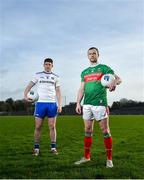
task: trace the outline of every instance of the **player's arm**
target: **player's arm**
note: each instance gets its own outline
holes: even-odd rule
[[[24,99],[27,101],[31,102],[32,100],[27,97],[27,95],[28,93],[35,84],[34,82],[30,81],[30,82],[27,86],[24,91]]]
[[[81,104],[80,104],[83,98],[84,92],[84,82],[81,82],[81,83],[80,87],[78,91],[77,98],[76,111],[78,114],[81,114]]]
[[[114,91],[117,85],[121,84],[122,80],[121,79],[118,75],[114,74],[115,79],[113,83],[109,86],[109,91]]]
[[[61,113],[62,111],[62,99],[60,87],[59,85],[57,88],[56,86],[56,95],[58,103],[58,112]]]

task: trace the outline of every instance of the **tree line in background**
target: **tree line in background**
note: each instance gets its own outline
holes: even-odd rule
[[[30,103],[25,101],[26,100],[15,100],[15,102],[12,98],[8,98],[8,99],[4,101],[0,101],[0,115],[32,115],[34,111],[34,103]],[[132,100],[129,100],[124,98],[119,101],[113,102],[112,106],[108,108],[110,109],[110,112],[112,114],[144,114],[144,102],[140,102]],[[72,102],[67,105],[64,106],[61,115],[74,115],[76,114],[75,110],[76,104],[76,102]]]

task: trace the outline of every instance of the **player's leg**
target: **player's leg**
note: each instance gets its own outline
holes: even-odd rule
[[[34,138],[34,155],[37,155],[35,156],[39,155],[39,148],[40,140],[41,132],[41,128],[43,123],[43,119],[45,115],[45,103],[38,103],[40,102],[36,103],[35,108],[34,117],[35,115],[35,123]]]
[[[99,124],[104,136],[104,142],[106,150],[107,162],[110,162],[111,164],[111,166],[113,166],[112,161],[112,138],[110,133],[109,122],[108,117],[109,111],[107,107],[103,106],[93,106],[92,109],[93,114],[95,118],[99,123]]]
[[[84,145],[84,156],[86,159],[90,159],[90,151],[92,143],[92,139],[93,127],[94,121],[92,120],[84,120],[85,130]]]
[[[56,138],[57,134],[56,129],[56,117],[52,118],[48,118],[48,123],[50,132],[51,146],[51,150],[54,154],[58,154],[57,150],[56,149]]]
[[[94,121],[92,120],[84,120],[85,131],[84,144],[84,156],[80,160],[75,162],[76,166],[77,165],[90,161],[90,153],[92,142],[92,137],[93,127]]]
[[[39,145],[40,143],[41,129],[43,121],[43,119],[41,118],[35,117],[35,123],[34,138],[34,155],[38,156],[39,154]]]
[[[108,117],[104,119],[100,121],[99,120],[99,124],[104,136],[104,143],[106,151],[106,155],[107,161],[106,166],[111,168],[112,166],[113,168],[112,157],[112,137],[110,132],[109,123],[109,119]]]
[[[90,160],[90,151],[92,143],[92,138],[93,128],[94,120],[93,122],[92,117],[91,106],[87,105],[84,105],[83,108],[83,112],[84,126],[85,130],[84,128],[85,133],[84,142],[84,154],[83,158],[79,161],[77,161],[74,163],[78,165],[80,164],[86,162]]]
[[[57,108],[57,104],[55,103],[47,103],[47,112],[48,120],[48,124],[50,131],[51,147],[51,152],[55,154],[58,154],[56,147],[56,138],[57,134],[56,129],[56,124]]]

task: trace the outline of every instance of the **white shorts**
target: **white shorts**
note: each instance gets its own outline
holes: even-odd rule
[[[102,106],[85,105],[83,105],[83,119],[86,120],[90,120],[97,119],[95,120],[99,121],[108,117],[109,111],[108,112],[108,107]]]

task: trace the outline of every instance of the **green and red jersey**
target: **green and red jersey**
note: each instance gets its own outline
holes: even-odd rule
[[[84,86],[84,104],[87,104],[97,106],[107,106],[107,93],[106,88],[101,85],[101,79],[104,74],[114,74],[114,71],[109,67],[105,65],[101,64],[97,64],[96,66],[91,66],[84,70],[81,74],[81,81],[85,83]]]

